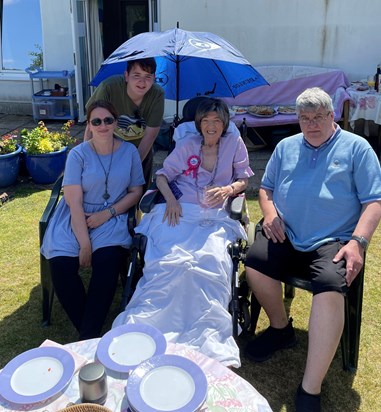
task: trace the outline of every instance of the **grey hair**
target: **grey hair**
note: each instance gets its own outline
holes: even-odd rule
[[[298,96],[296,100],[296,112],[298,116],[301,111],[315,111],[321,108],[326,109],[329,113],[334,111],[332,100],[328,93],[319,87],[315,87],[307,89]]]

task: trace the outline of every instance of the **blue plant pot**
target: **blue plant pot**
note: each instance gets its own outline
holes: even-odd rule
[[[17,151],[7,154],[0,155],[0,187],[4,187],[9,186],[15,183],[17,179],[19,171],[20,165],[20,155],[22,150],[21,146],[17,145]]]
[[[26,166],[29,173],[35,183],[40,184],[49,184],[54,183],[64,170],[68,151],[68,147],[66,147],[60,151],[43,154],[29,154],[25,151],[25,156]]]

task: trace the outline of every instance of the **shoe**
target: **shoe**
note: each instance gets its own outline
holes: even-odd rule
[[[321,394],[310,394],[306,392],[303,388],[301,383],[298,388],[296,393],[295,404],[296,412],[321,412]]]
[[[257,338],[247,344],[246,349],[246,356],[251,360],[258,362],[262,362],[270,359],[274,352],[278,350],[294,347],[298,341],[292,324],[292,318],[290,318],[287,327],[280,329],[274,328],[270,326]]]

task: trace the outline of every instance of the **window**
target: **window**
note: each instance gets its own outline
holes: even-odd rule
[[[0,17],[1,33],[0,31],[1,41],[0,45],[1,65],[1,70],[24,70],[31,65],[34,58],[30,53],[40,53],[42,46],[42,35],[40,5],[40,0],[0,0],[0,5],[2,5]]]

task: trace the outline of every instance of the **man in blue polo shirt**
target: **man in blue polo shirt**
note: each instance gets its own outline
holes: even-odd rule
[[[283,275],[309,276],[313,286],[313,297],[309,323],[309,341],[306,368],[296,396],[296,411],[320,411],[320,398],[321,386],[338,346],[344,325],[344,296],[363,264],[365,251],[381,217],[381,172],[379,160],[368,142],[355,134],[344,131],[335,123],[332,101],[329,95],[319,88],[312,88],[304,91],[296,100],[296,108],[302,133],[282,140],[276,147],[267,165],[259,193],[259,202],[264,218],[261,232],[247,254],[246,271],[249,284],[269,318],[270,326],[266,331],[247,345],[246,355],[255,362],[269,359],[275,351],[295,346],[297,340],[292,324],[292,319],[288,319],[283,302],[281,282]]]

